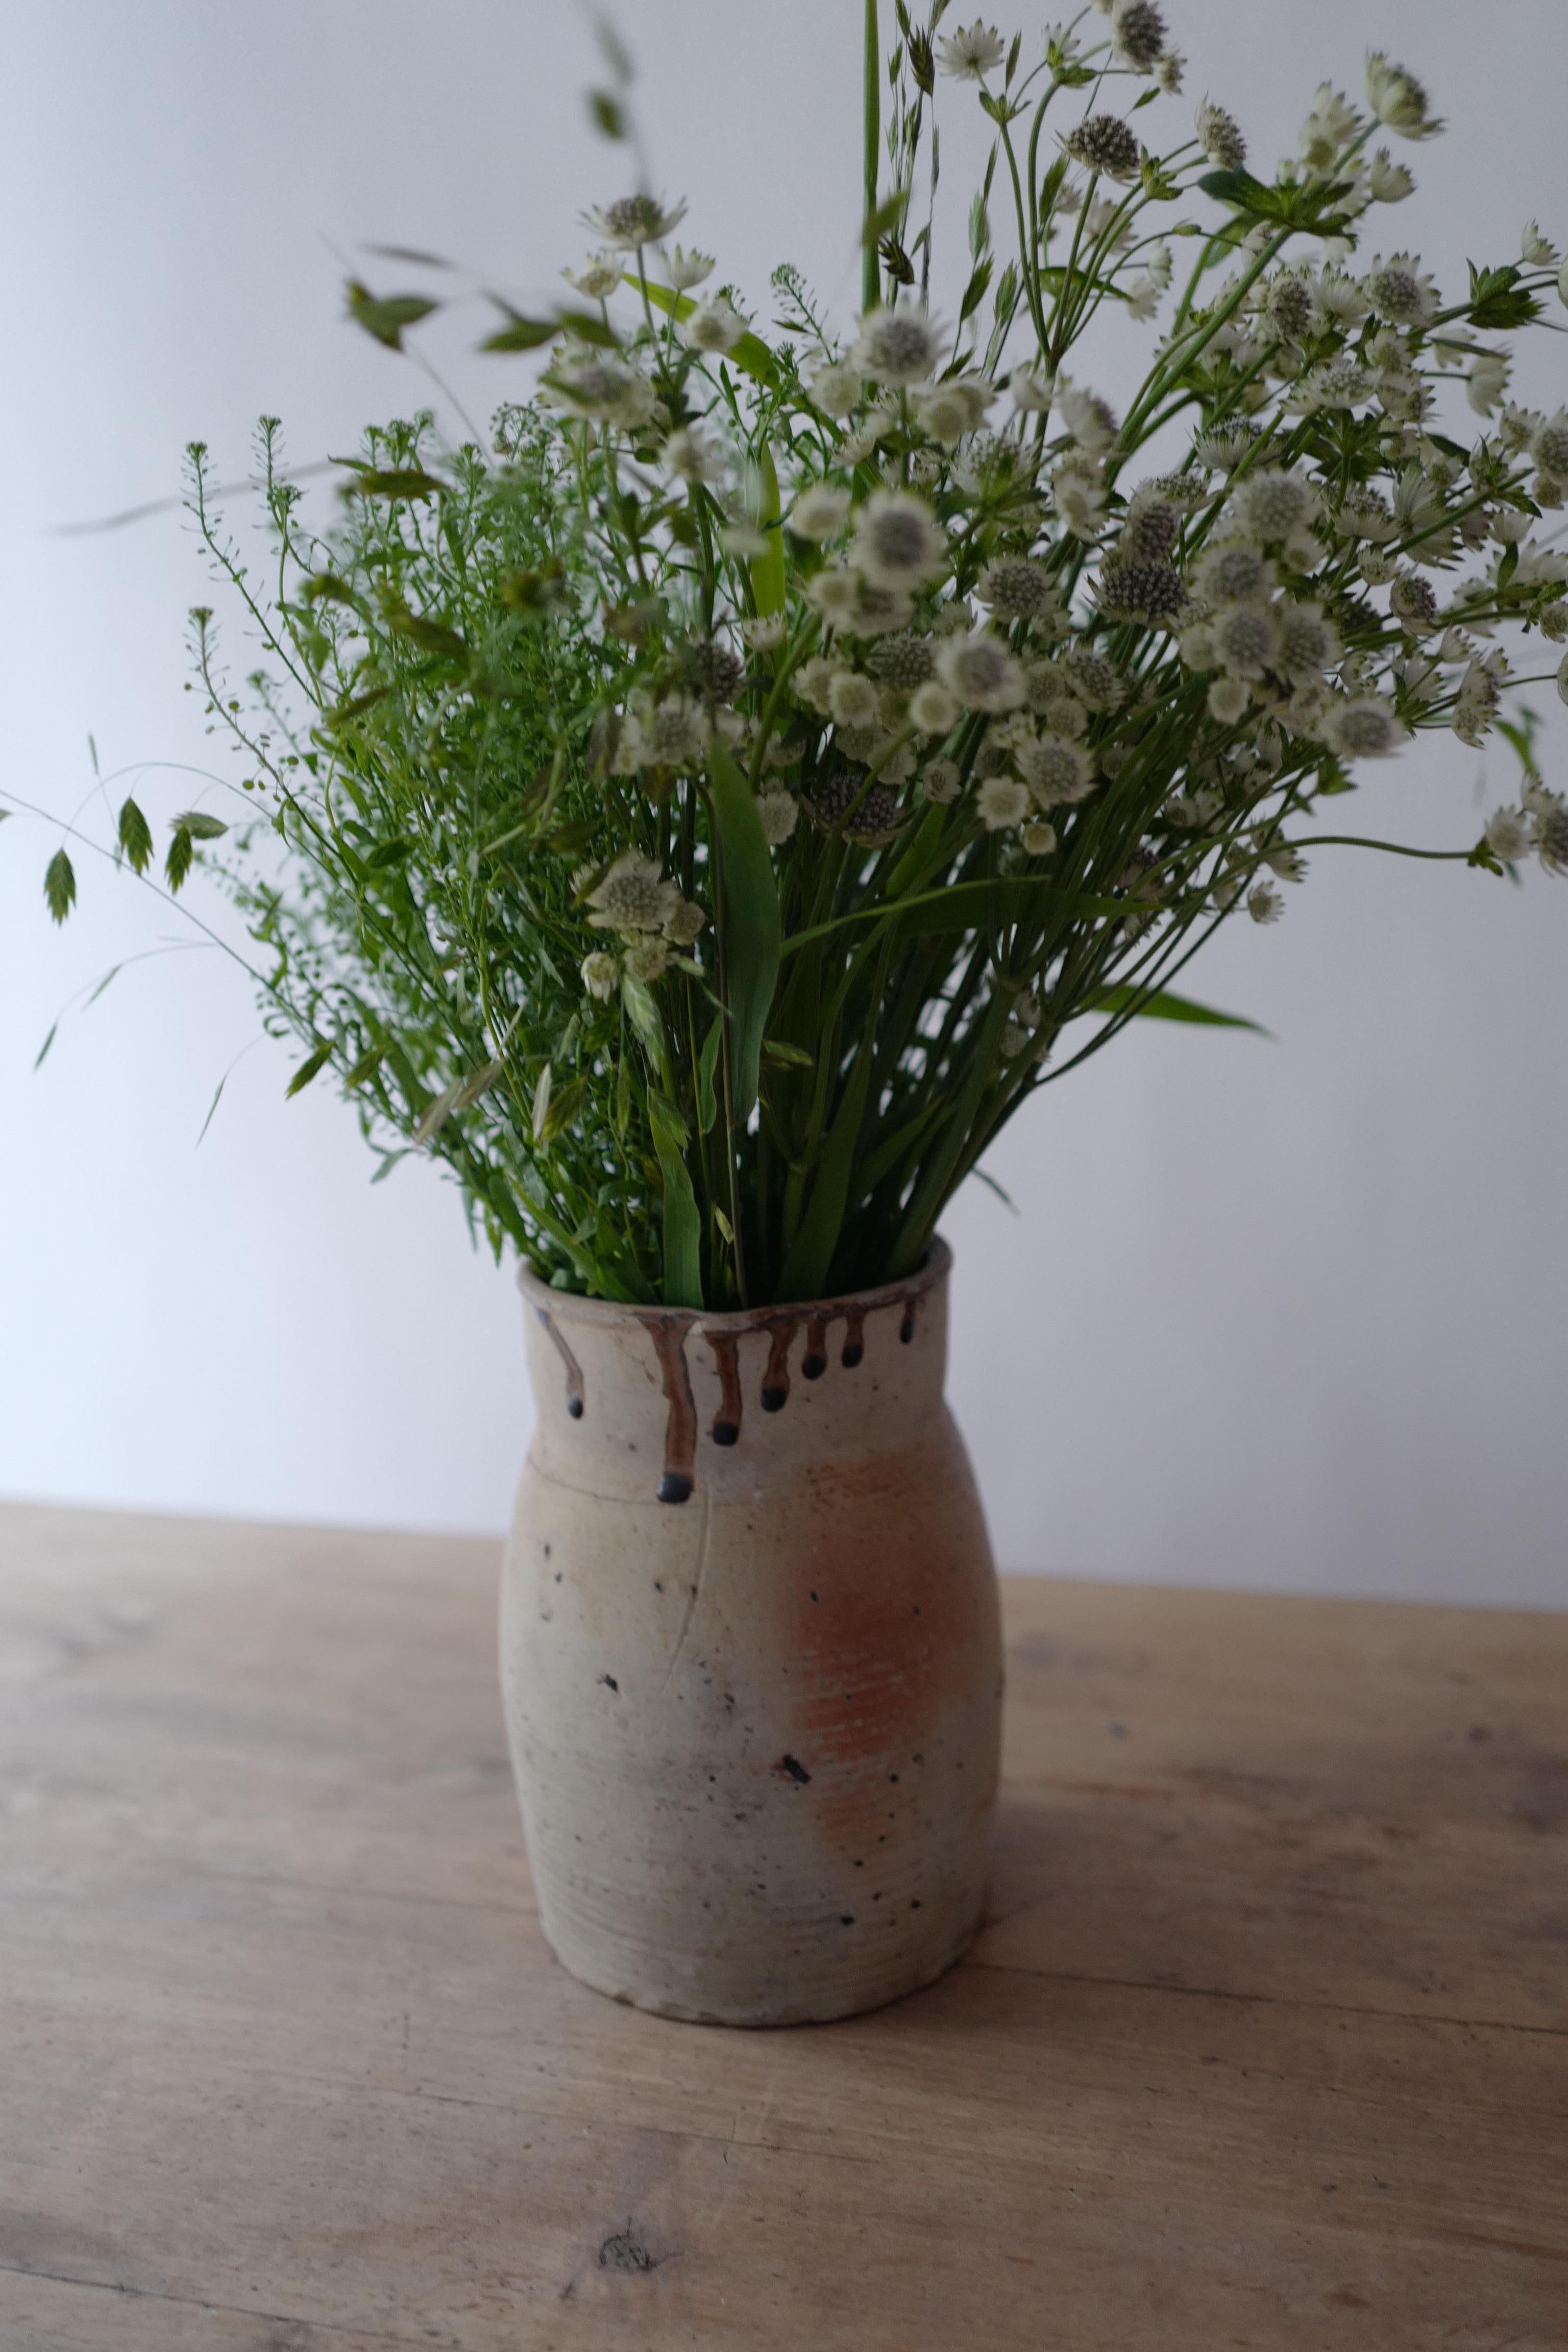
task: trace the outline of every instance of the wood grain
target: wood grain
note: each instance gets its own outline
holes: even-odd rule
[[[1568,2334],[1568,1618],[1016,1581],[1009,1584],[1009,1748],[990,1925],[966,1963],[933,1990],[879,2015],[803,2032],[752,2034],[679,2027],[597,2000],[557,1969],[534,1923],[493,1683],[494,1546],[477,1542],[9,1508],[0,1517],[0,2352],[390,2352],[403,2347],[642,2352],[705,2345],[769,2352],[1173,2351],[1224,2347],[1562,2352]]]

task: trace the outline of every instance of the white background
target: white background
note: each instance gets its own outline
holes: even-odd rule
[[[1196,992],[1266,1022],[1275,1042],[1150,1025],[1033,1106],[993,1159],[1021,1214],[972,1187],[946,1221],[959,1255],[952,1392],[979,1465],[1003,1565],[1106,1577],[1534,1603],[1565,1602],[1564,1405],[1568,1357],[1568,887],[1325,850],[1277,929],[1238,924],[1209,951]],[[222,478],[245,473],[251,418],[277,411],[300,460],[352,446],[359,425],[434,397],[426,380],[340,322],[344,257],[387,291],[405,273],[362,257],[368,239],[435,247],[538,299],[584,247],[579,208],[624,190],[624,163],[587,131],[579,94],[596,70],[586,17],[553,0],[56,1],[11,17],[5,153],[7,556],[0,572],[0,756],[7,786],[68,814],[90,793],[89,730],[105,768],[205,756],[182,656],[183,615],[208,584],[178,515],[91,538],[54,530],[171,492],[185,439],[206,436]],[[82,905],[57,935],[38,895],[53,834],[18,818],[0,837],[0,1492],[223,1512],[489,1530],[502,1524],[528,1424],[510,1276],[470,1251],[455,1192],[416,1162],[374,1191],[351,1116],[324,1091],[281,1102],[289,1060],[266,1042],[237,1062],[205,1142],[194,1148],[216,1083],[258,1031],[244,980],[215,950],[165,954],[126,970],[94,1007],[71,1011],[37,1076],[31,1060],[60,1007],[120,958],[182,935],[125,880],[79,855]],[[1382,42],[1426,77],[1451,130],[1435,147],[1400,149],[1428,189],[1376,223],[1385,249],[1413,242],[1452,286],[1466,258],[1512,258],[1525,217],[1568,236],[1560,128],[1568,20],[1560,2],[1171,0],[1174,34],[1192,61],[1176,122],[1205,89],[1244,119],[1265,169],[1327,73],[1358,93],[1363,46]],[[842,0],[629,0],[623,9],[659,184],[690,199],[689,227],[763,310],[773,262],[797,259],[847,317],[856,291],[858,8]],[[1449,846],[1474,838],[1481,758],[1442,739],[1366,777],[1352,826]],[[477,310],[426,338],[454,385],[480,412],[520,381],[515,363],[473,357]],[[1521,389],[1552,407],[1568,394],[1568,346],[1540,335]],[[136,785],[159,819],[188,800],[176,773]],[[949,121],[973,110],[973,94],[943,85]]]

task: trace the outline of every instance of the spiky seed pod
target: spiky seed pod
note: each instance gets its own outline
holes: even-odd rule
[[[740,686],[743,674],[743,665],[733,650],[720,640],[710,636],[692,636],[681,646],[680,658],[684,677],[693,690],[708,700],[728,700]]]
[[[1116,561],[1139,563],[1162,562],[1169,554],[1180,530],[1181,517],[1174,507],[1141,492],[1130,503],[1116,550]]]
[[[866,657],[866,669],[879,683],[900,692],[911,692],[932,677],[934,665],[930,641],[900,634],[882,639],[872,646]]]
[[[1168,562],[1127,561],[1118,556],[1105,562],[1098,577],[1097,593],[1100,608],[1110,616],[1137,620],[1154,626],[1174,625],[1186,603],[1186,592],[1179,572]]]
[[[865,778],[848,768],[840,768],[817,782],[806,804],[813,820],[826,832],[840,823],[853,805],[854,813],[846,828],[847,838],[861,845],[879,845],[894,836],[904,817],[896,793],[879,781],[862,793]]]
[[[1069,156],[1090,171],[1124,183],[1136,179],[1140,164],[1140,148],[1136,136],[1125,121],[1108,113],[1087,116],[1061,142]]]

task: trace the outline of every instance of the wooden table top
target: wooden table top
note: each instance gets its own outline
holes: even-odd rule
[[[492,1543],[9,1507],[0,1511],[0,2336],[2,2352],[654,2352],[697,2345],[783,2352],[1207,2352],[1224,2347],[1542,2352],[1568,2343],[1568,1617],[1010,1580],[1006,1773],[989,1927],[947,1980],[888,2011],[829,2027],[756,2034],[671,2024],[595,1997],[553,1962],[535,1925],[494,1683]]]

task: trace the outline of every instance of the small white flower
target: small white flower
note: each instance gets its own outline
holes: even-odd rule
[[[767,653],[775,650],[784,643],[786,634],[786,619],[783,612],[748,617],[741,622],[741,632],[745,644],[755,653]]]
[[[1211,715],[1222,725],[1235,725],[1244,717],[1251,699],[1247,686],[1239,679],[1227,677],[1215,680],[1210,687],[1207,696],[1207,707]]]
[[[808,485],[795,499],[784,525],[794,537],[820,544],[837,536],[848,516],[851,501],[849,490],[821,482]]]
[[[1223,109],[1215,105],[1205,97],[1195,110],[1194,122],[1198,142],[1208,160],[1221,169],[1238,170],[1245,166],[1247,145],[1244,134],[1234,118]]]
[[[1100,534],[1105,520],[1105,492],[1100,481],[1075,465],[1060,464],[1051,477],[1052,499],[1057,519],[1069,534],[1086,542],[1091,542]]]
[[[1413,175],[1405,165],[1393,163],[1388,149],[1379,149],[1368,171],[1368,184],[1373,200],[1384,203],[1396,203],[1404,200],[1413,193],[1415,184]]]
[[[1568,408],[1563,408],[1541,425],[1534,436],[1531,446],[1531,454],[1538,469],[1556,481],[1568,481]]]
[[[705,281],[716,266],[715,257],[695,250],[689,254],[677,245],[667,257],[667,274],[672,289],[678,292],[684,292]]]
[[[725,454],[707,440],[700,425],[679,428],[667,438],[660,450],[660,460],[667,469],[679,478],[691,481],[711,482],[721,478],[729,467]]]
[[[651,985],[663,976],[668,970],[671,960],[670,946],[661,938],[645,937],[634,940],[623,951],[622,961],[627,976],[646,985]]]
[[[942,339],[939,330],[922,308],[903,304],[895,310],[877,309],[862,319],[859,334],[851,357],[859,373],[874,381],[896,386],[905,386],[923,382],[932,375],[942,355]]]
[[[1414,140],[1428,138],[1443,129],[1442,121],[1430,116],[1425,88],[1405,68],[1389,60],[1384,52],[1369,52],[1366,63],[1366,91],[1369,104],[1379,121],[1400,136]]]
[[[922,784],[927,800],[941,806],[950,804],[958,798],[962,788],[962,777],[956,762],[944,757],[929,761],[923,772]]]
[[[871,679],[853,670],[842,670],[833,678],[828,692],[829,712],[838,727],[865,728],[876,725],[879,716],[879,699],[877,688]]]
[[[1568,875],[1568,805],[1561,796],[1545,791],[1539,791],[1531,796],[1537,825],[1536,848],[1542,869],[1554,877]]]
[[[1482,416],[1489,415],[1505,400],[1510,363],[1508,354],[1483,352],[1473,362],[1467,383],[1467,400],[1472,410]]]
[[[1333,165],[1341,151],[1362,126],[1355,110],[1329,82],[1319,85],[1311,110],[1301,130],[1299,151],[1310,171],[1325,174]]]
[[[849,625],[854,619],[858,600],[858,583],[854,573],[840,563],[818,572],[806,584],[803,593],[805,600],[817,614],[826,627],[831,630]]]
[[[655,405],[654,388],[622,360],[609,352],[563,359],[541,382],[541,391],[556,405],[579,418],[610,423],[630,430],[646,423]]]
[[[1363,290],[1378,317],[1403,325],[1424,325],[1431,320],[1438,307],[1438,297],[1432,275],[1421,271],[1418,260],[1404,253],[1394,255],[1386,261],[1377,257],[1363,280]]]
[[[766,534],[745,516],[731,518],[719,532],[719,544],[724,552],[739,560],[751,562],[770,552],[770,542]]]
[[[850,415],[861,398],[861,378],[855,368],[843,362],[827,362],[817,367],[807,379],[807,390],[815,405],[825,414],[836,417]]]
[[[833,681],[843,666],[839,661],[818,654],[807,659],[794,674],[791,683],[798,698],[824,718],[829,714],[828,697]]]
[[[1265,862],[1278,878],[1297,885],[1305,879],[1308,870],[1308,863],[1299,849],[1289,845],[1283,845],[1266,853]]]
[[[1397,751],[1406,737],[1390,702],[1370,696],[1336,703],[1324,722],[1322,732],[1331,748],[1344,759],[1389,756]]]
[[[1027,815],[1031,799],[1026,787],[1015,778],[1003,774],[987,777],[979,786],[976,794],[976,806],[985,830],[994,832],[1010,829],[1019,824]]]
[[[1548,605],[1542,614],[1540,624],[1542,635],[1549,642],[1561,643],[1568,639],[1568,602],[1559,600]]]
[[[1180,92],[1187,60],[1184,56],[1174,51],[1167,51],[1155,59],[1152,70],[1153,79],[1158,88],[1166,94],[1176,94]]]
[[[1004,640],[983,629],[968,635],[948,637],[936,655],[938,675],[963,707],[971,709],[993,712],[1016,708],[1026,698],[1023,672]]]
[[[874,585],[910,592],[942,575],[948,565],[947,540],[935,515],[922,499],[907,491],[886,489],[876,491],[858,511],[848,560]]]
[[[593,210],[584,215],[586,225],[608,246],[628,251],[666,239],[684,216],[687,208],[684,202],[672,208],[649,194],[640,193]]]
[[[577,290],[590,299],[605,300],[623,284],[623,262],[615,251],[606,249],[588,257],[578,270],[563,269],[562,274]]]
[[[596,1001],[607,1001],[614,993],[618,984],[619,971],[614,957],[603,950],[595,950],[582,960],[580,973],[586,992]]]
[[[629,848],[613,862],[596,887],[588,894],[587,904],[593,910],[587,919],[592,927],[626,934],[660,933],[683,901],[678,885],[665,877],[659,864]]]
[[[1246,541],[1220,541],[1210,547],[1200,559],[1194,574],[1194,585],[1199,596],[1215,605],[1268,599],[1277,584],[1276,566]]]
[[[1532,219],[1526,226],[1521,238],[1521,258],[1528,266],[1553,270],[1558,265],[1560,257],[1555,247],[1542,234],[1537,223]]]
[[[771,846],[779,846],[788,840],[794,832],[798,819],[799,804],[795,795],[782,786],[758,794],[756,807],[765,838]]]
[[[1485,838],[1495,855],[1505,863],[1515,863],[1529,853],[1534,843],[1534,826],[1525,810],[1505,808],[1495,812],[1485,827]]]
[[[1021,838],[1024,848],[1032,856],[1050,856],[1058,847],[1058,837],[1055,828],[1048,823],[1039,818],[1024,824],[1021,829]]]
[[[870,458],[879,444],[900,424],[898,410],[887,402],[879,402],[868,409],[855,430],[843,438],[837,453],[840,462],[852,467]]]
[[[946,737],[962,716],[962,709],[948,688],[933,678],[918,688],[912,696],[909,707],[909,720],[922,734]]]
[[[1119,422],[1108,404],[1095,394],[1075,385],[1065,376],[1058,383],[1057,397],[1058,409],[1066,428],[1080,448],[1096,455],[1109,448],[1118,436]]]
[[[917,395],[915,403],[916,420],[922,431],[950,448],[982,424],[986,408],[996,396],[994,387],[977,378],[964,378],[944,383]]]
[[[978,20],[966,31],[962,30],[936,43],[937,61],[944,76],[979,79],[1002,65],[1006,56],[1007,41],[994,28]]]
[[[1026,365],[1021,365],[1014,369],[1008,380],[1008,389],[1016,409],[1027,413],[1042,413],[1049,410],[1055,387],[1052,379]]]
[[[1073,805],[1087,798],[1094,788],[1094,766],[1082,746],[1060,734],[1047,734],[1019,745],[1014,755],[1037,804],[1044,810],[1058,805]]]
[[[676,946],[688,947],[692,945],[706,927],[707,918],[703,909],[694,902],[682,899],[664,927],[664,937]]]
[[[1256,679],[1271,665],[1279,645],[1279,626],[1275,608],[1263,604],[1235,604],[1215,615],[1208,627],[1216,661],[1231,678]]]
[[[1258,880],[1248,894],[1247,901],[1247,910],[1254,921],[1261,925],[1266,925],[1279,919],[1284,910],[1284,900],[1268,881]]]
[[[688,347],[695,351],[721,355],[731,352],[747,331],[748,322],[726,302],[716,300],[698,305],[681,324],[680,332]]]
[[[1321,500],[1312,484],[1298,474],[1266,470],[1247,478],[1241,486],[1237,504],[1244,529],[1265,543],[1290,541],[1310,528],[1318,514]]]

